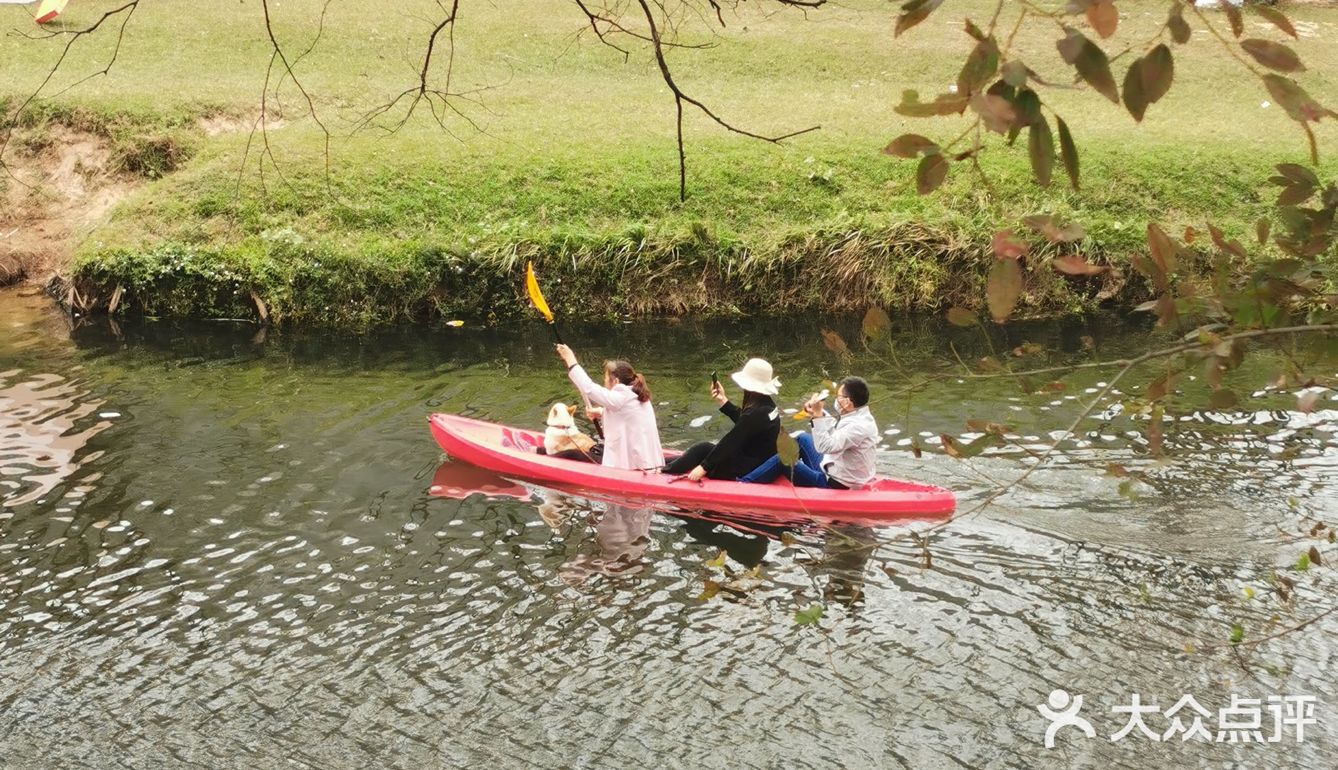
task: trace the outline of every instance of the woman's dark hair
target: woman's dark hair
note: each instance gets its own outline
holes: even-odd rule
[[[844,388],[849,398],[856,407],[861,407],[866,406],[870,398],[868,384],[863,378],[851,376],[844,379],[840,382],[840,387]]]
[[[754,391],[744,390],[743,395],[741,408],[746,409],[763,400],[772,401],[771,397]]]
[[[650,400],[652,395],[643,375],[636,372],[630,363],[620,360],[611,360],[605,362],[604,370],[618,382],[630,386],[640,402],[646,402]]]

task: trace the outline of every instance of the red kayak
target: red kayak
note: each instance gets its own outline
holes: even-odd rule
[[[543,444],[543,434],[439,412],[429,417],[431,431],[439,446],[452,457],[511,478],[574,491],[587,496],[620,502],[665,502],[680,506],[749,514],[765,512],[843,518],[851,515],[863,520],[880,521],[949,514],[955,509],[954,493],[941,487],[881,477],[860,491],[794,487],[784,478],[767,485],[711,480],[694,483],[683,477],[636,470],[613,469],[583,462],[550,457],[535,453]]]

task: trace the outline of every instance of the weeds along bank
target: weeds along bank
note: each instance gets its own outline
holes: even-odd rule
[[[678,202],[672,103],[646,55],[629,58],[572,34],[582,25],[563,2],[543,0],[528,17],[481,15],[458,31],[460,82],[489,89],[444,129],[422,113],[394,132],[352,129],[378,98],[404,88],[408,42],[422,37],[421,17],[384,16],[370,29],[356,7],[331,7],[322,42],[299,67],[332,136],[331,154],[291,85],[271,105],[269,132],[252,135],[268,47],[255,15],[206,5],[189,17],[147,4],[137,14],[111,73],[59,94],[109,51],[90,46],[73,52],[68,80],[24,120],[34,158],[62,145],[61,132],[75,129],[100,137],[104,176],[118,192],[114,203],[62,218],[75,205],[53,195],[38,214],[12,215],[3,232],[62,222],[67,232],[43,262],[64,278],[58,295],[85,311],[363,326],[433,318],[500,319],[524,312],[519,280],[526,260],[535,260],[550,298],[568,317],[780,313],[882,306],[906,311],[982,305],[993,231],[1039,213],[1082,223],[1087,236],[1066,249],[1113,270],[1095,277],[1063,277],[1049,266],[1056,249],[1033,237],[1021,312],[1053,315],[1104,303],[1128,307],[1147,297],[1147,287],[1125,267],[1142,248],[1150,217],[1174,230],[1211,223],[1246,242],[1277,193],[1267,182],[1273,163],[1305,160],[1305,145],[1292,123],[1245,79],[1205,41],[1177,52],[1176,89],[1137,127],[1120,108],[1079,93],[1057,99],[1081,146],[1083,190],[1035,186],[1022,148],[991,147],[980,158],[987,182],[955,167],[946,186],[928,198],[915,195],[914,163],[878,154],[891,137],[910,130],[941,138],[958,129],[950,121],[908,121],[892,111],[905,87],[928,93],[953,80],[966,39],[956,16],[892,43],[888,31],[897,8],[871,1],[806,14],[743,14],[710,49],[674,53],[680,79],[737,123],[767,131],[823,126],[778,147],[725,133],[695,114],[686,123],[689,199]],[[1338,55],[1322,41],[1338,36],[1338,11],[1316,8],[1296,12],[1306,34],[1298,42],[1317,93],[1338,82]],[[322,3],[293,0],[275,14],[278,36],[298,43],[311,37],[305,14],[320,13]],[[1029,63],[1044,67],[1057,56],[1049,33],[1018,43]],[[18,69],[0,71],[0,94],[13,98],[36,84]],[[1321,146],[1338,146],[1334,122],[1319,125]],[[1132,12],[1123,23],[1153,28],[1161,22]],[[32,40],[0,39],[7,58]],[[961,11],[974,14],[992,4],[971,1]]]

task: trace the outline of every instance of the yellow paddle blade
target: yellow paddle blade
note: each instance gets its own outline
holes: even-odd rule
[[[527,262],[526,275],[526,290],[531,301],[534,306],[545,318],[550,323],[554,323],[554,317],[552,312],[549,308],[541,291],[536,277],[533,268],[532,262]]]

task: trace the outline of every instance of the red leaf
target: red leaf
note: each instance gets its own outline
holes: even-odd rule
[[[1053,258],[1052,265],[1057,271],[1064,274],[1078,276],[1094,276],[1108,271],[1110,266],[1099,266],[1088,263],[1082,257],[1075,255],[1066,255]]]
[[[994,255],[1001,259],[1017,259],[1027,254],[1029,248],[1016,238],[1012,230],[1002,230],[994,233],[992,239],[992,247]]]
[[[1004,323],[1012,313],[1020,296],[1022,288],[1022,273],[1018,261],[1013,259],[999,259],[994,261],[987,283],[986,293],[988,306],[993,320],[997,323]]]
[[[1117,29],[1119,14],[1112,0],[1095,0],[1086,8],[1086,18],[1102,39],[1111,37]]]
[[[1252,10],[1269,21],[1281,31],[1295,39],[1298,39],[1297,32],[1289,19],[1279,10],[1271,6],[1259,4],[1251,5]]]
[[[943,0],[910,0],[902,6],[902,11],[897,20],[893,37],[898,37],[904,32],[923,22],[938,6],[942,4]]]
[[[1239,43],[1243,49],[1262,65],[1279,72],[1297,72],[1306,70],[1295,52],[1289,47],[1283,44],[1261,39],[1252,38],[1243,40]]]
[[[1243,32],[1243,19],[1240,9],[1227,0],[1223,0],[1217,4],[1227,16],[1231,27],[1233,36],[1239,38]]]
[[[914,158],[921,154],[939,149],[937,143],[921,135],[909,133],[897,137],[884,148],[883,153],[903,158]]]

